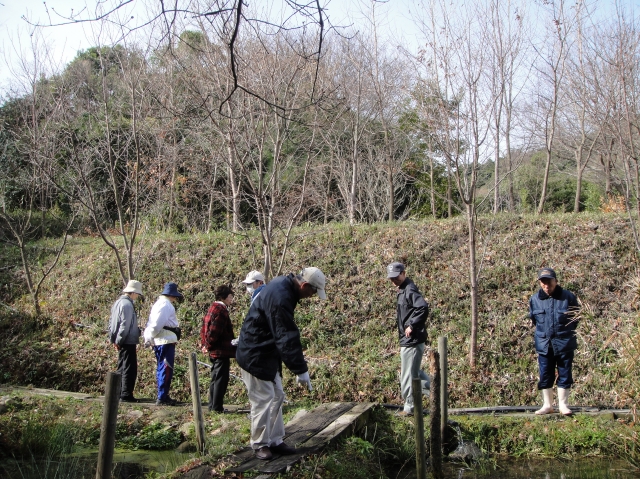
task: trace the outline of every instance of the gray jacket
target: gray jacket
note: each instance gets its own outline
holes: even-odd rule
[[[138,344],[141,333],[138,324],[137,316],[133,301],[128,295],[124,294],[112,305],[109,329],[109,338],[110,342],[119,346],[125,345]]]
[[[398,289],[397,302],[397,319],[400,344],[403,347],[413,347],[426,342],[427,337],[426,326],[426,321],[429,311],[428,304],[418,289],[414,282],[407,277]],[[409,338],[405,337],[405,329],[409,326],[413,329]]]

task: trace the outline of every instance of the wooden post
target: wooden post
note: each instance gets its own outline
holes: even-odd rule
[[[205,436],[204,421],[199,386],[197,363],[197,357],[196,353],[191,353],[190,357],[189,368],[193,409],[193,413],[198,451],[204,454],[204,440]]]
[[[430,450],[431,468],[432,474],[435,479],[439,479],[443,478],[442,463],[442,442],[441,433],[440,388],[441,380],[440,376],[439,353],[432,350],[429,354],[430,373],[432,378],[430,396]]]
[[[121,390],[121,374],[114,372],[110,372],[107,374],[103,413],[101,428],[96,479],[111,479],[112,475],[111,473],[114,451],[117,416]]]
[[[444,445],[446,437],[445,435],[448,424],[448,368],[447,337],[441,336],[438,340],[438,350],[440,357],[440,368],[441,380],[440,384],[441,388],[440,390],[441,436],[441,440]]]
[[[414,409],[415,432],[416,450],[416,459],[417,479],[426,479],[426,455],[425,448],[424,425],[424,416],[422,404],[422,381],[418,378],[413,378],[412,383],[412,393]]]

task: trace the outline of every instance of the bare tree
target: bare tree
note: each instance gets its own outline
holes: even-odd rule
[[[546,25],[548,34],[542,48],[536,48],[540,65],[537,70],[540,75],[538,98],[538,106],[542,114],[542,125],[546,158],[542,184],[542,189],[537,208],[537,214],[542,214],[547,196],[548,182],[552,159],[557,122],[557,116],[563,100],[563,93],[568,55],[570,47],[569,41],[573,24],[564,0],[556,2],[548,2]]]
[[[523,157],[514,157],[513,142],[515,124],[514,119],[517,98],[522,91],[528,73],[525,66],[524,21],[528,11],[526,3],[512,0],[505,1],[491,0],[489,7],[491,21],[487,25],[487,37],[490,38],[492,67],[488,73],[491,79],[492,94],[495,99],[493,118],[494,122],[493,129],[495,149],[494,160],[493,210],[495,214],[501,209],[502,199],[500,193],[500,184],[505,175],[507,179],[506,195],[508,211],[515,212],[514,178],[513,174]],[[500,151],[504,151],[505,166],[501,164],[502,156]]]
[[[2,168],[0,168],[0,224],[4,223],[9,235],[1,237],[0,241],[16,246],[20,253],[24,276],[36,315],[41,315],[40,296],[41,286],[54,270],[66,245],[68,233],[74,222],[74,215],[62,219],[53,210],[61,211],[55,200],[56,190],[40,171],[44,170],[50,172],[55,161],[59,146],[57,131],[57,121],[63,106],[60,101],[60,90],[64,88],[60,81],[47,81],[48,67],[55,63],[47,46],[37,31],[30,39],[29,50],[20,52],[20,65],[12,69],[16,89],[12,97],[4,104],[1,130],[3,134]],[[50,235],[45,223],[47,219],[65,224],[62,229],[62,239],[53,241],[53,260],[45,261],[47,254],[31,244],[34,240]],[[39,221],[33,216],[40,213]],[[10,196],[9,189],[14,192]]]
[[[487,81],[486,69],[491,65],[484,45],[489,40],[474,20],[483,17],[486,13],[472,8],[459,9],[455,23],[445,4],[439,4],[442,21],[439,31],[446,31],[439,43],[431,45],[437,60],[433,66],[446,64],[449,74],[437,78],[437,82],[440,108],[434,111],[438,115],[434,120],[436,124],[447,125],[448,129],[445,135],[437,136],[438,149],[451,168],[459,196],[464,206],[468,232],[469,272],[471,309],[471,330],[469,350],[469,361],[472,368],[476,366],[477,354],[479,287],[478,283],[479,267],[476,256],[477,248],[476,230],[477,214],[477,189],[478,171],[482,161],[488,157],[491,146],[487,142],[492,121],[492,114],[496,99],[491,93],[490,85]],[[432,20],[424,25],[433,25]],[[433,7],[431,13],[437,11]]]

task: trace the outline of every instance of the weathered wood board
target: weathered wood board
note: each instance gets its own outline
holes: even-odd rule
[[[268,461],[260,460],[255,458],[252,449],[246,448],[235,453],[234,457],[238,464],[227,469],[228,473],[234,472],[239,473],[252,470],[267,474],[274,474],[286,471],[288,467],[296,463],[304,456],[317,451],[338,438],[354,433],[365,425],[370,411],[376,403],[357,403],[332,403],[324,404],[305,414],[296,417],[285,426],[285,442],[289,445],[299,449],[298,454],[288,455],[274,455],[274,458]]]

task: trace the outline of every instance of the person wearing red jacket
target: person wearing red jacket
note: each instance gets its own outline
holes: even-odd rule
[[[208,403],[209,410],[220,413],[224,412],[223,399],[227,389],[230,375],[230,358],[235,358],[236,352],[233,329],[228,310],[234,299],[234,292],[229,286],[223,285],[216,288],[215,295],[216,301],[212,303],[203,319],[203,324],[201,330],[201,338],[202,352],[209,355],[212,364],[211,373],[211,383],[209,388]]]

